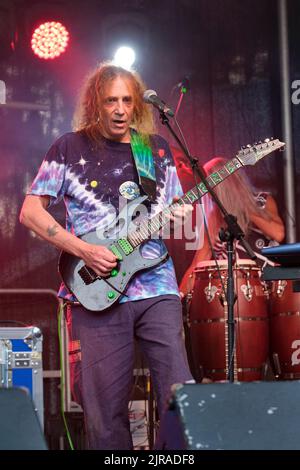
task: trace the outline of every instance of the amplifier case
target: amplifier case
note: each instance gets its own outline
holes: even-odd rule
[[[0,328],[0,387],[7,388],[13,388],[20,387],[27,390],[31,397],[42,428],[44,424],[43,387],[42,347],[43,341],[42,331],[38,327],[32,326],[27,327],[6,327]]]

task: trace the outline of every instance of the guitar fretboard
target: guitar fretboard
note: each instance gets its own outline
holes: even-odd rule
[[[228,162],[220,169],[209,175],[206,179],[206,185],[202,182],[184,194],[179,200],[167,207],[157,214],[149,219],[142,221],[137,228],[129,232],[127,237],[129,241],[134,248],[136,247],[149,238],[170,222],[170,217],[175,209],[185,204],[192,204],[208,192],[207,185],[212,188],[213,188],[223,181],[229,176],[243,166],[239,159],[235,157]]]

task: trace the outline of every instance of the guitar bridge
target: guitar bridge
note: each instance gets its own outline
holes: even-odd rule
[[[78,273],[86,285],[92,284],[94,282],[98,279],[98,277],[96,273],[90,268],[86,266],[83,266],[78,272]]]

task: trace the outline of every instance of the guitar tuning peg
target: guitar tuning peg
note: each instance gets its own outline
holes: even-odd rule
[[[264,141],[265,143],[269,143],[270,142],[270,138],[266,138]]]
[[[251,145],[249,144],[245,147],[247,148],[251,148]],[[255,145],[255,144],[254,143],[254,145]]]

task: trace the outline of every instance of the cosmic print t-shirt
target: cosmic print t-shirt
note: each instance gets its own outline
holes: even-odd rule
[[[120,143],[104,139],[100,148],[95,148],[85,135],[78,133],[67,133],[58,139],[50,148],[28,193],[32,195],[49,195],[51,204],[56,203],[63,199],[66,207],[66,229],[78,236],[85,234],[93,230],[103,229],[118,216],[119,210],[127,202],[145,194],[138,182],[138,175],[129,143]],[[167,294],[179,295],[172,259],[170,258],[156,267],[136,274],[129,283],[125,292],[127,297],[123,296],[119,302],[142,299]],[[182,190],[168,144],[161,136],[152,136],[152,148],[157,185],[155,212],[170,204],[175,195],[182,196]],[[148,258],[155,258],[165,252],[166,248],[164,242],[159,239],[146,241],[143,245],[142,254]],[[63,284],[59,291],[59,296],[72,301],[76,300]]]

